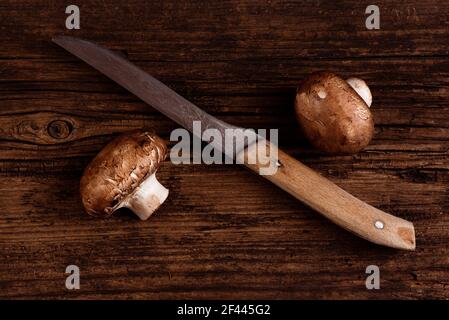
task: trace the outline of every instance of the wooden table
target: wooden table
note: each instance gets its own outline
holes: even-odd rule
[[[380,30],[367,30],[365,25],[367,1],[257,1],[241,0],[219,1],[75,1],[81,11],[81,30],[66,30],[64,1],[3,0],[0,7],[0,298],[130,298],[137,299],[228,298],[287,299],[310,298],[449,298],[449,3],[442,1],[375,1],[380,9]],[[236,165],[173,165],[167,159],[158,176],[171,191],[168,200],[152,219],[142,222],[125,210],[108,220],[96,220],[83,213],[78,188],[83,168],[108,141],[122,131],[149,126],[166,139],[177,125],[87,65],[53,44],[50,37],[61,34],[83,37],[127,54],[128,58],[207,111],[231,123],[253,128],[280,128],[280,146],[351,193],[382,210],[414,222],[418,248],[412,253],[375,246],[342,230],[267,181]],[[293,112],[295,89],[301,79],[319,69],[366,79],[375,97],[372,107],[376,123],[375,137],[367,150],[353,156],[328,156],[313,150],[298,129]],[[66,290],[66,267],[73,264],[81,269],[81,290]],[[368,291],[365,287],[367,265],[380,267],[381,289]]]

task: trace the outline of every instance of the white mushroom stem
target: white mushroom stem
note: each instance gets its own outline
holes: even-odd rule
[[[370,107],[372,103],[372,95],[370,90],[365,81],[361,79],[353,77],[350,78],[346,80],[349,85],[355,90],[360,97],[364,100],[368,107]]]
[[[164,187],[156,178],[155,172],[153,174],[144,180],[129,196],[124,206],[130,209],[142,220],[147,220],[159,207],[166,199],[168,195],[169,190]]]

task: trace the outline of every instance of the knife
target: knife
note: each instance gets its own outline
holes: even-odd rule
[[[341,227],[367,240],[377,244],[399,249],[415,250],[415,231],[412,223],[384,212],[373,207],[348,193],[329,180],[279,149],[276,158],[270,158],[277,166],[276,173],[262,176],[323,215]],[[226,129],[233,129],[238,128],[208,114],[144,71],[120,55],[110,50],[88,41],[68,36],[58,36],[53,38],[54,42],[93,67],[180,125],[192,132],[194,121],[200,121],[204,129],[216,129],[224,136]],[[257,152],[257,143],[247,143],[244,148],[226,156],[238,158],[246,167],[259,174],[265,165],[265,163],[243,161],[253,152]],[[223,145],[218,144],[217,149],[224,151]],[[272,144],[268,142],[269,148],[276,148]]]

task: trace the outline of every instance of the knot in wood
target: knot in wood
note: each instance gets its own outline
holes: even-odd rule
[[[53,120],[48,124],[47,129],[48,133],[52,138],[57,139],[66,139],[71,133],[73,129],[73,127],[71,123],[65,120]]]

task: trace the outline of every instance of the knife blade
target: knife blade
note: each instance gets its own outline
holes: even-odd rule
[[[412,223],[389,214],[373,207],[348,193],[329,180],[280,150],[279,154],[269,160],[279,167],[275,174],[263,176],[273,183],[322,214],[338,225],[363,238],[377,244],[399,249],[414,250],[416,245],[414,227]],[[193,121],[201,121],[203,131],[212,128],[217,129],[224,137],[226,129],[237,128],[208,114],[144,71],[126,59],[110,50],[88,41],[76,38],[64,36],[58,36],[52,39],[57,44],[87,63],[116,82],[165,115],[193,133]],[[247,143],[243,148],[225,156],[238,158],[243,162],[251,152],[257,152],[257,143]],[[248,163],[244,165],[255,172],[259,172],[267,163]],[[221,151],[225,149],[223,145],[217,144],[216,148]],[[268,143],[271,148],[278,148]]]

